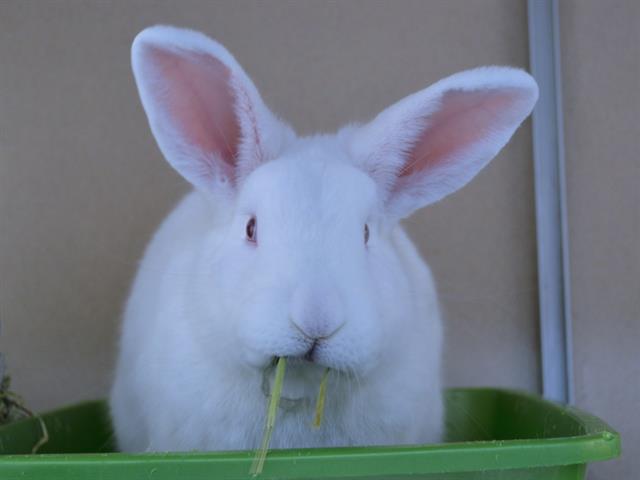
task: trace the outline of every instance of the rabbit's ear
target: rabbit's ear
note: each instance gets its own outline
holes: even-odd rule
[[[465,185],[500,151],[520,124],[531,112],[538,96],[538,88],[532,77],[523,71],[505,67],[483,67],[453,75],[398,102],[385,110],[369,123],[355,130],[349,143],[352,155],[361,168],[369,172],[382,188],[389,215],[396,218],[406,217],[417,209],[437,201]]]
[[[140,96],[153,133],[162,152],[171,165],[196,187],[202,190],[232,192],[236,184],[252,169],[275,155],[292,131],[268,110],[254,85],[234,58],[223,46],[202,34],[193,31],[164,26],[154,26],[138,34],[132,45],[132,65]]]

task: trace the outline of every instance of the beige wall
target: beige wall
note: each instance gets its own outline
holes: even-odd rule
[[[187,186],[163,161],[150,134],[134,87],[129,64],[129,44],[138,30],[155,23],[168,23],[203,30],[226,45],[254,79],[268,104],[303,133],[334,129],[346,121],[366,119],[390,103],[452,72],[482,64],[528,65],[525,2],[512,0],[400,1],[388,2],[95,2],[0,2],[0,296],[1,320],[0,349],[7,355],[16,388],[36,410],[105,394],[109,384],[121,307],[138,259],[151,232]],[[406,224],[434,269],[447,318],[446,377],[449,385],[502,385],[539,390],[536,269],[530,126],[528,121],[494,162],[460,193],[414,216]],[[576,309],[593,321],[576,319],[576,362],[595,358],[606,367],[623,363],[613,338],[627,339],[625,354],[631,357],[638,307],[628,288],[640,273],[625,257],[637,256],[638,224],[632,160],[633,123],[638,111],[623,95],[631,92],[631,75],[616,74],[615,103],[593,97],[607,88],[584,81],[581,68],[605,82],[606,71],[581,47],[592,23],[599,20],[592,6],[571,2],[563,8],[563,40],[574,53],[567,67],[567,121],[576,120],[568,129],[571,228],[576,240],[572,242]],[[602,364],[577,371],[578,400],[606,418],[623,420],[604,396],[608,386],[626,392],[626,387],[602,376]],[[622,304],[614,294],[598,305],[599,284],[590,283],[595,270],[604,286],[612,284],[606,271],[624,275],[618,295],[628,295]],[[620,31],[611,35],[601,55],[635,44]],[[594,109],[612,137],[601,145],[590,121]],[[626,72],[633,65],[611,56],[605,60]],[[632,36],[627,10],[621,6],[617,13]],[[620,109],[626,112],[626,127],[610,116]],[[602,329],[603,317],[628,327]],[[622,170],[609,170],[598,161],[615,160]],[[597,190],[599,202],[595,210],[584,208]],[[618,403],[630,415],[633,410],[621,392]],[[576,9],[582,15],[568,23],[565,12]],[[600,255],[590,270],[579,270],[595,254]],[[611,263],[603,245],[617,246]],[[615,189],[614,204],[603,198],[608,189]],[[622,218],[628,211],[636,211],[635,224]],[[615,206],[622,212],[613,219],[607,208]],[[590,356],[596,345],[602,357]],[[599,176],[607,179],[601,192]],[[616,235],[619,226],[627,235]]]
[[[594,465],[589,478],[601,480],[638,478],[640,470],[640,285],[640,92],[640,2],[631,0],[604,2],[597,0],[561,2],[561,33],[564,75],[564,97],[569,220],[571,237],[571,268],[573,283],[573,323],[576,400],[578,405],[606,419],[622,433],[624,450],[623,461]]]

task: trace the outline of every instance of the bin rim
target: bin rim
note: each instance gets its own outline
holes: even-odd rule
[[[263,478],[293,479],[307,476],[312,477],[320,475],[324,478],[344,478],[346,472],[355,477],[391,475],[406,471],[409,464],[411,474],[444,473],[563,466],[611,459],[620,455],[620,435],[602,420],[577,408],[556,403],[527,392],[511,389],[479,387],[446,389],[447,394],[452,395],[476,392],[504,396],[513,396],[544,404],[549,408],[559,409],[583,427],[584,433],[579,435],[536,439],[488,440],[455,442],[421,445],[369,446],[270,450]],[[73,465],[90,467],[98,462],[103,465],[120,466],[140,464],[171,467],[214,463],[225,471],[237,472],[239,467],[246,467],[247,473],[255,452],[245,451],[122,453],[53,453],[14,455],[0,455],[0,470],[4,466],[69,466]],[[64,407],[42,414],[42,419],[76,408],[104,408],[105,400],[91,400]],[[11,425],[34,420],[24,419]]]

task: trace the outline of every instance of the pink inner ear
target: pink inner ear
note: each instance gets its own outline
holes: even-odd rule
[[[402,169],[400,176],[408,176],[419,171],[426,171],[436,167],[446,166],[446,163],[455,161],[458,155],[482,140],[494,130],[499,130],[513,121],[510,107],[517,98],[517,92],[502,89],[493,91],[449,91],[443,95],[439,109],[424,119],[427,126],[407,158],[407,162]]]
[[[234,109],[234,96],[229,84],[231,75],[229,69],[221,62],[215,58],[206,54],[189,52],[176,52],[150,46],[149,54],[151,62],[157,70],[157,77],[160,81],[158,91],[152,92],[160,97],[158,103],[164,107],[164,112],[185,143],[204,153],[202,158],[206,163],[207,173],[214,174],[213,155],[218,155],[229,168],[227,173],[231,173],[235,163],[240,135],[240,129]]]

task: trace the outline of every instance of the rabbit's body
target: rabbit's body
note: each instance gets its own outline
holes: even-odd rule
[[[141,263],[125,313],[121,344],[121,354],[111,402],[120,448],[126,451],[207,450],[257,448],[263,432],[268,390],[263,369],[248,367],[238,359],[234,323],[241,320],[222,312],[217,316],[198,310],[198,292],[191,288],[195,279],[187,272],[199,271],[203,256],[211,255],[203,246],[203,238],[207,237],[206,246],[222,243],[226,233],[223,227],[216,231],[216,211],[204,195],[196,191],[187,195],[168,217],[153,238]],[[396,224],[375,247],[382,250],[380,257],[396,266],[385,273],[396,281],[411,286],[410,299],[401,309],[393,309],[383,323],[389,326],[379,357],[371,360],[373,370],[364,378],[357,372],[331,374],[325,415],[320,430],[312,427],[315,403],[323,368],[308,362],[290,361],[286,373],[282,404],[271,444],[273,448],[312,447],[345,445],[423,443],[440,439],[442,411],[440,380],[441,323],[431,274],[402,228]],[[213,304],[225,304],[225,292],[212,289],[207,300]],[[216,343],[221,336],[232,344]],[[388,303],[381,291],[380,304]],[[269,382],[274,374],[271,370],[266,376]],[[207,339],[215,345],[207,350]]]
[[[440,366],[442,329],[434,283],[428,268],[400,226],[399,220],[463,186],[498,152],[532,108],[537,96],[536,84],[525,72],[499,67],[482,68],[454,75],[389,107],[368,124],[347,126],[336,134],[301,138],[267,109],[250,79],[223,46],[200,34],[168,27],[153,27],[142,32],[133,43],[133,67],[142,102],[158,144],[169,163],[196,187],[173,211],[154,236],[143,259],[125,311],[118,363],[110,401],[118,446],[125,451],[256,449],[261,438],[276,357],[289,358],[271,448],[420,443],[439,441],[443,427]],[[314,404],[324,369],[330,369],[324,419],[319,430],[312,427]]]
[[[164,222],[152,240],[143,259],[125,312],[120,361],[112,396],[112,406],[117,432],[121,448],[127,451],[211,449],[255,449],[261,440],[267,401],[264,369],[243,364],[237,327],[243,318],[234,318],[233,308],[226,309],[228,292],[214,289],[204,294],[193,287],[200,275],[206,275],[227,235],[224,209],[217,212],[207,197],[196,191],[186,196]],[[363,378],[360,371],[331,374],[323,427],[315,430],[311,425],[323,367],[304,361],[290,361],[283,390],[283,400],[272,442],[273,448],[428,442],[439,440],[441,425],[440,373],[441,325],[433,282],[427,267],[400,226],[396,224],[387,232],[378,232],[372,270],[381,269],[374,308],[387,314],[376,323],[384,327],[384,341],[371,337],[379,346]],[[323,171],[325,188],[334,188],[344,177],[346,168],[366,178],[352,167],[315,159],[318,168],[289,159],[280,171],[285,178],[268,178],[275,184],[297,178],[298,187],[307,191],[310,211],[322,195],[316,174]],[[311,238],[294,263],[307,266],[319,256],[328,236],[316,231],[320,241],[311,247]],[[387,282],[404,285],[411,291],[399,309],[396,300],[386,298]],[[204,295],[208,303],[222,307],[214,314],[199,306]],[[289,198],[282,198],[280,208],[286,208]],[[304,177],[315,189],[300,184]],[[326,231],[336,227],[326,223]],[[266,374],[268,383],[274,373]]]

